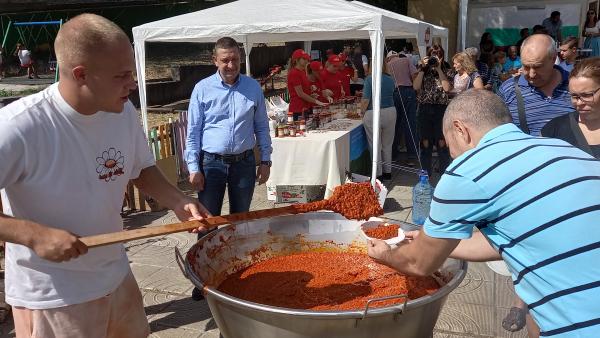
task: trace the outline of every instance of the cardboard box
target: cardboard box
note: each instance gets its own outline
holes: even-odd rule
[[[323,199],[325,192],[325,185],[277,185],[275,189],[276,203],[303,203],[310,202]]]

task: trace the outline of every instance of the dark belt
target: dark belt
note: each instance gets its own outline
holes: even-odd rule
[[[253,149],[250,149],[238,154],[224,154],[226,155],[212,153],[204,151],[202,152],[206,155],[204,156],[208,155],[213,158],[219,160],[223,160],[224,162],[233,163],[238,162],[246,158],[252,154],[253,156]]]

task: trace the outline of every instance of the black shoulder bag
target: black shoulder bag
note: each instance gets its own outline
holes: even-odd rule
[[[521,75],[513,77],[515,93],[517,101],[517,106],[519,119],[520,129],[527,134],[531,134],[527,124],[527,119],[526,119],[524,102],[520,87],[518,83]]]

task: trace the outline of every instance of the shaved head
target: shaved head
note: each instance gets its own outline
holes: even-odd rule
[[[60,69],[68,72],[75,66],[87,64],[89,60],[102,54],[100,52],[114,45],[119,42],[125,41],[129,42],[127,35],[117,25],[103,17],[93,14],[81,14],[71,19],[62,26],[57,35],[54,46]]]
[[[487,130],[492,129],[502,124],[511,123],[512,119],[507,107],[500,97],[490,91],[474,89],[470,89],[462,93],[451,100],[445,112],[443,119],[443,124],[445,129],[449,129],[453,120],[459,120],[472,127],[481,130]]]
[[[554,39],[548,35],[544,34],[534,34],[525,39],[522,44],[521,49],[521,56],[526,55],[533,54],[537,54],[545,52],[548,58],[554,59],[558,51]]]

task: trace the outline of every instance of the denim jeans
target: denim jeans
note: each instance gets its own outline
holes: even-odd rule
[[[227,187],[230,209],[230,213],[245,212],[249,210],[254,190],[256,178],[256,166],[254,154],[250,151],[247,156],[238,162],[230,162],[208,153],[202,153],[202,171],[204,175],[204,190],[198,193],[198,199],[208,210],[214,216],[221,215],[221,210],[223,202],[225,190]]]
[[[395,127],[395,135],[393,143],[393,153],[398,154],[399,138],[402,132],[404,134],[405,142],[407,149],[407,154],[411,157],[415,157],[417,153],[415,145],[419,143],[419,138],[417,134],[417,126],[416,121],[417,105],[416,92],[412,87],[406,86],[398,86],[394,92],[393,98],[396,109],[397,117]]]

